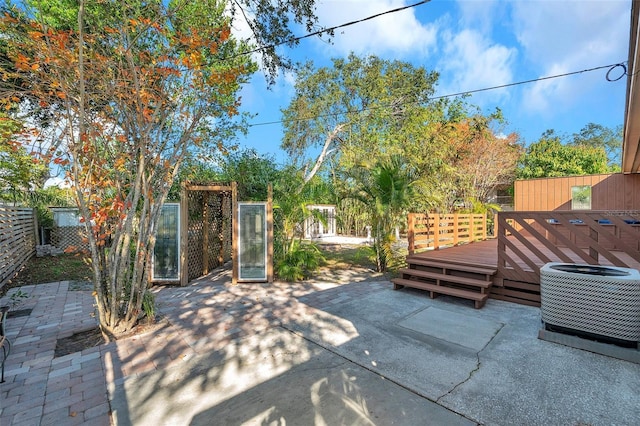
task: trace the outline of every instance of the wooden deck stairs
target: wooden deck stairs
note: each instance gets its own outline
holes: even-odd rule
[[[431,299],[443,294],[473,300],[476,309],[482,308],[489,296],[493,282],[493,277],[498,269],[483,265],[473,265],[458,263],[441,259],[426,259],[411,255],[406,258],[408,267],[399,270],[400,277],[392,279],[395,290],[405,287],[409,287],[428,291]]]

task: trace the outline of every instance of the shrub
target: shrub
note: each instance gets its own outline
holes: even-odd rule
[[[291,246],[288,252],[285,254],[276,262],[275,271],[279,278],[286,281],[299,281],[309,278],[311,275],[325,260],[322,254],[316,245],[311,243],[304,243],[296,240]]]

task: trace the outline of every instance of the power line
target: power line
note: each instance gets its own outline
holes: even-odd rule
[[[608,68],[612,69],[619,66],[625,67],[623,63],[617,63],[615,64],[610,64],[582,70],[549,76],[517,82],[485,88],[466,91],[435,97],[431,99],[439,99],[458,96],[486,91],[493,90],[525,84],[569,76],[602,69]]]
[[[623,74],[626,75],[626,66],[622,63],[617,63],[585,69],[578,71],[571,72],[521,81],[512,83],[465,91],[432,97],[429,100],[434,100],[460,96],[504,88],[526,84],[580,74],[594,71],[609,68],[607,75],[607,81],[616,81],[620,78],[614,80],[608,78],[609,72],[616,68],[621,67],[625,70]],[[322,118],[363,112],[377,109],[386,108],[386,106],[376,106],[347,111],[333,113],[321,114],[315,116],[298,118],[292,121],[303,121],[312,120],[318,118]],[[284,120],[248,124],[248,127],[253,127],[277,124],[281,124]],[[404,102],[406,103],[394,104],[394,106],[398,106],[415,102]]]
[[[290,38],[281,42],[255,48],[255,49],[240,53],[224,59],[230,59],[274,48],[279,46],[296,42],[308,38],[326,33],[330,33],[338,29],[343,28],[371,20],[386,15],[398,12],[419,6],[430,2],[432,0],[423,0],[416,3],[381,12],[364,18],[352,21],[335,26],[321,29],[320,30],[303,35]]]

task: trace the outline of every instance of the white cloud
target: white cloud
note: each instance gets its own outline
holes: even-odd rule
[[[478,1],[458,0],[458,9],[460,13],[460,25],[463,27],[472,27],[478,29],[484,34],[490,34],[495,24],[503,20],[506,7],[505,3],[502,3],[498,0],[486,0]]]
[[[352,51],[358,54],[374,54],[380,56],[392,53],[394,57],[405,56],[417,53],[426,53],[434,49],[437,38],[437,26],[431,23],[423,24],[416,19],[415,9],[408,9],[378,17],[374,19],[337,30],[331,44],[325,44],[324,48],[328,56],[336,56],[336,52],[345,55]],[[319,24],[325,27],[330,27],[361,19],[406,5],[406,0],[325,0],[318,4],[317,15],[319,19]]]
[[[437,68],[440,72],[442,81],[440,95],[490,87],[511,83],[513,79],[512,69],[518,51],[514,48],[495,43],[478,31],[471,29],[464,29],[459,32],[445,31],[442,35],[442,55]],[[474,101],[503,99],[509,93],[505,90],[493,90],[474,97]]]
[[[71,187],[71,183],[67,180],[59,177],[53,177],[46,180],[43,186],[45,189],[51,187],[65,188],[69,188]]]
[[[607,1],[525,1],[513,3],[513,31],[523,49],[523,57],[527,59],[525,64],[532,74],[522,77],[527,78],[555,75],[623,61],[627,60],[630,2],[626,0],[611,0]],[[580,96],[585,95],[604,79],[605,70],[583,75],[544,81],[529,86],[524,90],[523,107],[532,112],[548,111],[552,105],[555,112],[559,106],[568,108],[581,102]]]

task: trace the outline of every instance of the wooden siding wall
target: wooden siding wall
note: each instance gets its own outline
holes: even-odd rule
[[[4,286],[26,262],[30,258],[35,254],[36,238],[36,232],[37,226],[35,216],[33,209],[0,205],[0,289]]]
[[[616,174],[607,174],[524,180],[516,181],[514,185],[514,205],[515,211],[558,211],[571,210],[571,187],[587,185],[592,186],[592,210],[640,210],[640,174],[627,175],[618,173]]]

